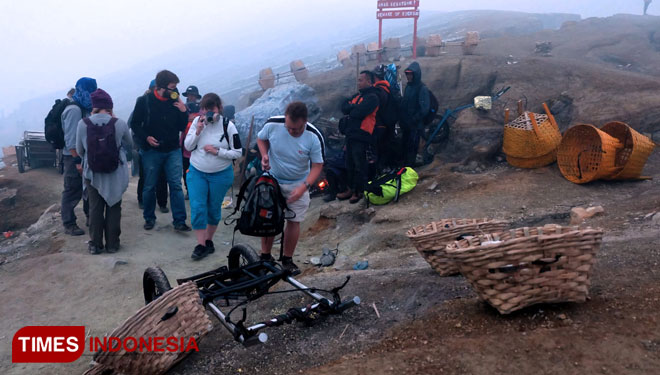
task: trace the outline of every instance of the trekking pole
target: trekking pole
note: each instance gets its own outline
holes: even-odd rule
[[[242,186],[245,180],[245,173],[247,165],[247,159],[249,155],[250,145],[253,132],[254,120],[254,116],[252,116],[248,135],[246,153],[245,157],[241,166],[240,182],[239,186]]]

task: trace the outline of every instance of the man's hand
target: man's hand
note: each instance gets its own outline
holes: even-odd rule
[[[185,105],[181,99],[180,98],[176,101],[175,101],[173,105],[177,108],[182,112],[186,112],[187,110],[187,109]]]
[[[263,156],[262,157],[261,161],[262,169],[265,171],[269,171],[271,167],[270,166],[269,161],[269,157],[267,154]]]
[[[208,153],[215,154],[213,155],[218,155],[219,149],[211,145],[207,145],[203,147],[204,151]]]
[[[303,184],[294,189],[287,200],[287,204],[293,203],[301,198],[307,190],[307,186]]]
[[[148,136],[146,139],[149,145],[153,147],[157,147],[159,146],[159,142],[152,136]]]
[[[76,164],[76,169],[78,172],[78,173],[82,175],[83,171],[82,164]]]

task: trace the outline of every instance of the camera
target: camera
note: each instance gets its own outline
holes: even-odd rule
[[[177,88],[173,89],[175,90],[170,91],[169,98],[169,99],[173,101],[177,101],[179,98],[179,93]]]

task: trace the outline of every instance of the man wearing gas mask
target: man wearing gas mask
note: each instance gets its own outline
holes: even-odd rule
[[[156,199],[155,192],[159,171],[164,170],[170,190],[170,200],[174,229],[178,231],[191,231],[190,227],[185,223],[187,218],[181,181],[182,171],[182,161],[179,143],[179,133],[185,130],[188,118],[186,106],[178,94],[177,86],[179,79],[175,74],[167,70],[163,70],[156,75],[156,87],[151,93],[137,99],[130,125],[140,144],[140,154],[145,176],[143,195],[144,206],[143,215],[145,220],[144,229],[150,230],[154,227],[156,219],[155,212]]]

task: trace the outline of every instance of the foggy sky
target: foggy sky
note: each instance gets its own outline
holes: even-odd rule
[[[90,76],[99,79],[99,86],[103,86],[102,77],[198,40],[229,37],[250,41],[276,36],[289,39],[293,42],[302,35],[323,35],[331,30],[353,22],[362,22],[369,18],[377,30],[376,0],[277,0],[263,1],[239,0],[235,1],[125,0],[102,1],[98,0],[67,0],[18,1],[4,0],[0,4],[0,70],[3,80],[0,86],[0,119],[14,110],[21,101],[59,90],[63,93],[81,76]],[[558,0],[540,3],[523,0],[465,0],[459,1],[421,0],[421,10],[453,11],[475,9],[497,9],[539,13],[552,12],[576,13],[584,16],[607,16],[617,13],[641,14],[643,0]],[[197,45],[190,51],[191,59],[204,55],[204,46]],[[649,14],[659,14],[660,0],[650,5]],[[227,64],[219,60],[217,64]]]

